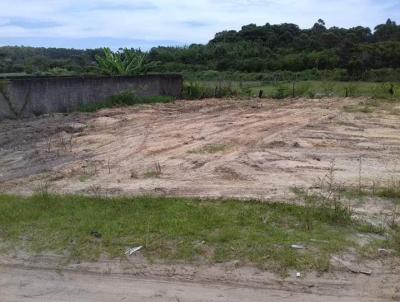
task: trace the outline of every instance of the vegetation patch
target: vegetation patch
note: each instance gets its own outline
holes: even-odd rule
[[[95,261],[102,255],[107,255],[111,258],[124,257],[125,248],[136,246],[144,246],[143,253],[150,260],[162,259],[169,262],[180,261],[199,263],[209,263],[224,262],[236,260],[244,264],[250,264],[284,273],[289,268],[325,271],[329,269],[329,260],[332,254],[339,253],[357,244],[350,237],[358,232],[357,223],[349,219],[337,219],[338,215],[334,208],[324,207],[316,207],[311,211],[304,206],[274,203],[242,202],[234,200],[212,201],[201,201],[196,199],[174,198],[163,198],[147,196],[131,198],[115,198],[111,199],[70,195],[65,196],[45,194],[37,194],[30,197],[11,196],[5,195],[0,196],[0,239],[11,248],[23,248],[34,253],[50,251],[69,256],[71,261],[90,260]],[[301,245],[305,249],[296,249],[291,245]]]
[[[360,172],[359,186],[345,187],[336,182],[334,173],[335,169],[335,165],[332,161],[328,174],[320,180],[319,184],[316,185],[317,190],[309,191],[303,189],[295,188],[293,190],[295,194],[304,200],[307,211],[315,211],[316,208],[327,207],[333,210],[335,221],[347,221],[357,219],[355,226],[358,233],[369,234],[369,238],[368,242],[357,248],[361,256],[374,258],[379,257],[381,252],[386,253],[392,252],[400,255],[400,181],[396,179],[392,179],[384,182],[373,182],[373,185],[369,187],[363,186],[361,180],[361,161],[360,164]],[[393,206],[389,213],[382,213],[380,217],[365,217],[362,215],[353,219],[353,214],[348,202],[354,199],[361,199],[366,197],[373,197],[377,198],[388,199],[393,202]],[[307,213],[306,217],[310,216]]]
[[[344,111],[350,113],[358,112],[365,113],[370,113],[374,112],[374,110],[373,108],[368,106],[369,105],[360,105],[362,106],[354,105],[356,106],[352,105],[354,106],[344,106]]]
[[[358,106],[350,106],[346,107],[349,112],[372,112],[374,108],[380,106],[377,100],[394,101],[399,101],[400,84],[396,83],[356,82],[345,82],[329,80],[316,80],[301,81],[294,77],[286,80],[247,81],[233,80],[194,80],[189,82],[185,82],[183,90],[183,99],[226,98],[233,97],[237,98],[248,97],[255,97],[281,99],[302,97],[307,98],[346,97],[367,97],[372,100]]]
[[[225,144],[209,144],[199,149],[197,149],[189,151],[189,153],[198,154],[213,154],[223,152],[229,149],[232,146]]]
[[[110,97],[107,101],[100,103],[91,103],[81,106],[79,111],[84,112],[93,112],[97,111],[101,109],[108,108],[128,106],[132,106],[142,104],[166,103],[169,103],[175,101],[175,97],[165,96],[139,97],[131,92],[126,92]]]
[[[238,97],[243,96],[250,95],[250,90],[239,87],[229,82],[212,82],[208,83],[196,82],[185,82],[183,88],[182,95],[184,99],[196,99],[213,98],[234,97]]]
[[[328,81],[289,81],[263,82],[251,85],[251,83],[246,84],[250,90],[252,95],[259,95],[261,89],[264,97],[281,99],[291,97],[323,98],[326,97],[369,97],[373,99],[398,100],[398,94],[396,93],[400,88],[399,84],[365,82],[350,82]],[[372,103],[366,104],[372,107],[375,105]]]
[[[360,185],[359,187],[352,187],[340,188],[342,194],[346,197],[350,199],[354,198],[371,197],[376,197],[383,198],[391,200],[396,204],[400,204],[400,180],[392,180],[379,184],[375,184],[370,187],[364,187]]]
[[[161,176],[162,172],[162,167],[159,162],[156,162],[154,165],[154,169],[152,170],[147,171],[144,175],[144,178],[159,178]],[[134,178],[136,177],[132,177],[132,173],[131,176],[131,178]]]

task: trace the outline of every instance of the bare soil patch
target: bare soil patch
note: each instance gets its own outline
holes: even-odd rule
[[[399,172],[400,146],[400,118],[391,111],[382,109],[369,113],[344,111],[343,107],[361,103],[363,99],[329,99],[315,100],[301,99],[280,101],[272,100],[210,100],[200,101],[179,101],[173,104],[106,109],[92,114],[53,115],[26,120],[0,122],[0,187],[3,192],[29,193],[46,183],[52,190],[63,193],[155,194],[182,196],[254,198],[267,199],[284,199],[291,195],[290,190],[293,186],[311,187],[319,177],[326,174],[331,161],[335,159],[337,180],[350,185],[359,183],[359,158],[362,157],[362,182],[369,187],[376,180],[385,180]]]

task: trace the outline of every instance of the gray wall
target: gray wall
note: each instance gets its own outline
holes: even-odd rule
[[[178,97],[181,95],[183,79],[181,75],[143,75],[145,76],[123,77],[70,77],[32,78],[10,79],[0,80],[0,119],[22,117],[26,117],[48,113],[77,111],[83,105],[94,102],[99,103],[103,102],[109,97],[127,91],[131,91],[140,96],[171,96]]]

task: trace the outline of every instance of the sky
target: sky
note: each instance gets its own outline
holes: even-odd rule
[[[309,28],[320,18],[324,19],[327,26],[349,27],[361,25],[373,28],[378,24],[384,23],[389,18],[400,23],[400,0],[199,0],[195,1],[161,0],[0,0],[0,45],[15,45],[78,48],[110,47],[115,50],[121,47],[148,49],[154,46],[181,46],[196,43],[207,43],[219,31],[231,29],[239,30],[243,25],[254,23],[258,25],[287,23],[294,23],[303,28]]]

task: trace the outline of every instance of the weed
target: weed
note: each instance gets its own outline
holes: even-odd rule
[[[391,180],[387,182],[386,181],[386,185],[375,190],[375,194],[374,195],[384,198],[386,198],[400,201],[400,181],[398,180]]]
[[[64,132],[59,132],[58,135],[59,143],[64,151],[67,151],[72,152],[73,146],[73,135],[68,135],[68,134]],[[51,138],[49,138],[48,144],[48,148],[50,151],[51,145]]]
[[[399,255],[400,253],[400,225],[398,224],[394,227],[392,227],[390,241],[389,240],[391,248],[393,248]]]
[[[154,170],[146,172],[144,175],[145,178],[159,178],[161,176],[162,172],[162,168],[159,162],[156,162],[154,165]]]
[[[396,229],[398,226],[399,221],[400,217],[400,208],[397,204],[392,210],[390,214],[387,216],[386,223],[391,229]]]
[[[356,225],[356,230],[361,233],[367,233],[381,235],[385,235],[386,233],[386,227],[382,224],[376,225],[368,222],[364,220],[359,220],[357,224]]]
[[[319,179],[315,187],[320,189],[317,191],[308,191],[297,188],[293,190],[293,192],[304,199],[306,212],[304,223],[307,230],[311,229],[312,227],[309,217],[313,215],[321,215],[328,221],[332,223],[339,224],[348,225],[352,223],[352,210],[350,205],[345,205],[342,200],[341,195],[343,190],[341,185],[336,182],[335,175],[335,162],[331,161],[328,172],[325,176]]]
[[[378,197],[392,200],[394,202],[400,203],[400,181],[392,179],[387,181],[375,181],[377,180],[372,181],[372,185],[369,187],[365,187],[361,190],[359,184],[357,188],[351,187],[342,188],[342,193],[346,195],[346,197],[350,199],[355,198],[359,198],[367,196]]]
[[[156,162],[155,165],[155,171],[157,175],[161,175],[162,171],[162,170],[161,166],[159,162]]]
[[[34,194],[44,199],[47,199],[50,195],[50,184],[49,180],[45,179],[43,180],[41,180],[38,185],[34,190]]]
[[[100,199],[104,198],[103,190],[101,186],[100,185],[92,184],[87,188],[86,192],[91,195],[98,199]]]

